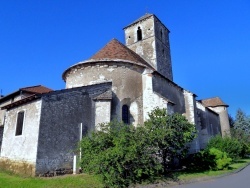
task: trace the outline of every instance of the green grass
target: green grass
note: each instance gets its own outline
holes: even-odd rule
[[[200,172],[188,172],[190,171],[178,172],[173,175],[180,181],[190,181],[196,179],[200,179],[219,176],[226,174],[231,173],[237,170],[238,169],[243,167],[250,163],[250,159],[242,159],[230,165],[228,169],[224,170],[219,170],[217,171],[211,170]]]
[[[69,175],[61,176],[50,178],[26,177],[15,175],[9,172],[1,171],[0,169],[0,188],[43,188],[81,188],[79,187],[88,188],[99,188],[103,187],[101,180],[98,176],[84,174],[78,175]],[[178,181],[183,183],[188,182],[195,180],[201,180],[207,178],[218,176],[229,173],[233,172],[238,169],[243,167],[250,163],[250,159],[244,159],[237,162],[238,163],[231,164],[229,170],[211,171],[213,170],[201,172],[178,172],[174,173],[174,177],[176,177]],[[171,180],[167,179],[167,181],[171,182]]]
[[[27,177],[24,177],[16,175],[6,172],[0,171],[0,187],[3,188],[14,188],[12,187],[19,188],[70,188],[78,188],[82,187],[87,188],[98,188],[103,187],[100,178],[96,176],[83,174],[79,175],[69,175],[61,176],[50,178]]]

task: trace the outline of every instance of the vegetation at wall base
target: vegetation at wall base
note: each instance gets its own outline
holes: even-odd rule
[[[84,172],[97,174],[101,176],[105,186],[110,187],[126,187],[130,185],[145,182],[153,182],[162,176],[167,175],[175,159],[183,157],[186,153],[187,149],[187,143],[191,142],[195,137],[195,126],[189,123],[185,117],[179,114],[168,115],[166,109],[155,108],[149,115],[149,119],[144,125],[135,127],[131,125],[127,125],[121,122],[115,121],[105,124],[100,124],[99,131],[95,131],[84,137],[81,142],[82,159],[81,166]]]

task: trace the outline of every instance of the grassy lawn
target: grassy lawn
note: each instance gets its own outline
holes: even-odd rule
[[[0,187],[3,188],[14,188],[12,187],[19,188],[70,188],[78,188],[82,187],[87,188],[96,188],[103,187],[101,182],[99,178],[96,176],[88,175],[84,174],[78,175],[69,175],[61,176],[50,178],[27,177],[24,177],[16,175],[6,172],[1,172],[0,170]]]
[[[245,166],[250,163],[250,159],[244,159],[237,161],[237,163],[234,163],[229,166],[229,169],[225,170],[214,171],[212,170],[200,172],[179,172],[175,174],[175,175],[179,181],[187,182],[196,179],[211,178],[209,177],[220,176],[226,174],[231,173]]]
[[[103,187],[100,178],[96,176],[83,174],[79,175],[68,175],[49,178],[28,177],[24,177],[12,174],[12,173],[0,171],[0,188],[43,188],[78,188],[82,187],[87,188],[98,188]],[[229,173],[236,171],[236,170],[245,166],[250,163],[250,159],[243,159],[231,165],[230,166],[229,170],[212,171],[196,172],[178,172],[174,174],[178,181],[179,182],[189,182],[195,180],[200,180]]]

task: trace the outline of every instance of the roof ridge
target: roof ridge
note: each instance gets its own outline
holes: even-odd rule
[[[39,87],[43,85],[34,85],[36,86],[31,86],[19,88],[20,90],[30,88]],[[45,87],[44,85],[43,87]]]

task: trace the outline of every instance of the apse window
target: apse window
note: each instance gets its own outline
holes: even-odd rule
[[[122,108],[122,120],[125,124],[129,124],[129,107],[127,105],[123,105]]]
[[[142,31],[140,27],[138,27],[137,34],[137,41],[143,40],[142,39]]]
[[[22,135],[24,120],[24,111],[20,111],[19,113],[18,111],[17,119],[16,130],[16,134],[15,135],[17,136]]]

